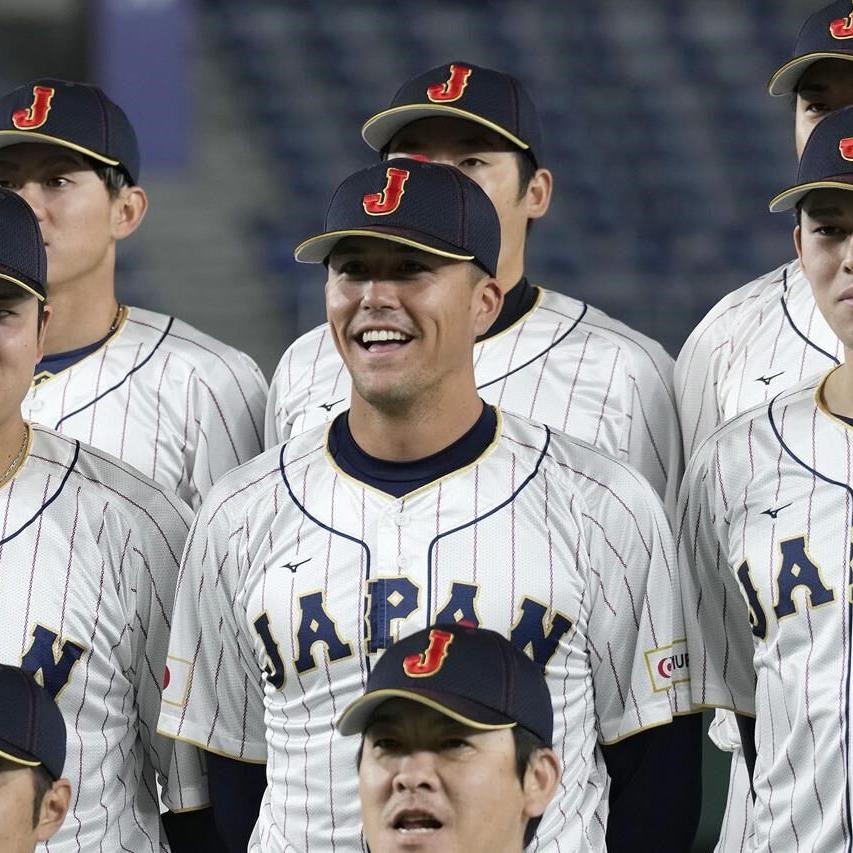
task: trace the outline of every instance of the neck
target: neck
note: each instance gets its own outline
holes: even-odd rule
[[[111,275],[108,281],[98,281],[91,278],[84,282],[76,282],[60,285],[55,291],[49,287],[49,301],[53,309],[51,317],[46,329],[44,349],[46,355],[66,352],[84,347],[101,339],[107,335],[116,318],[118,307]]]
[[[0,485],[4,484],[13,475],[23,458],[22,449],[27,435],[26,426],[19,412],[0,427]]]
[[[461,398],[446,394],[441,400],[431,399],[420,400],[410,406],[388,411],[369,404],[354,391],[348,418],[349,427],[355,441],[363,451],[373,457],[387,461],[404,462],[426,458],[448,447],[470,430],[482,413],[483,405],[472,382],[470,393]]]
[[[829,377],[823,387],[823,395],[826,406],[833,413],[847,417],[853,417],[853,352],[845,347],[845,360]]]

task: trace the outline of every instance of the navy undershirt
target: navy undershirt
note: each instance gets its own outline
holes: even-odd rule
[[[515,286],[505,293],[503,306],[497,319],[485,334],[477,338],[478,343],[504,331],[512,325],[532,308],[536,300],[538,293],[537,289],[529,284],[527,279],[523,276]]]
[[[45,355],[36,366],[34,374],[36,382],[52,377],[83,359],[104,345],[114,332],[112,329],[106,336],[96,342],[77,349],[65,352]]]
[[[358,446],[349,429],[347,411],[335,418],[330,429],[328,445],[330,453],[338,466],[345,472],[357,480],[398,498],[476,461],[494,440],[497,427],[497,417],[494,407],[484,404],[482,413],[471,429],[455,442],[437,453],[419,460],[402,462],[383,460],[367,454]]]
[[[833,413],[834,417],[835,417],[849,425],[853,427],[853,418],[840,415],[841,414]]]

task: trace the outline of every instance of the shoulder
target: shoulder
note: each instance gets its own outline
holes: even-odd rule
[[[294,382],[304,375],[311,376],[315,374],[318,366],[330,361],[339,362],[339,357],[332,338],[329,325],[324,323],[303,334],[289,345],[282,356],[276,369],[273,382],[286,380],[290,383]]]

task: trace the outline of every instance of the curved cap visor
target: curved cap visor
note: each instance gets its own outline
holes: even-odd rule
[[[769,204],[769,211],[775,213],[793,209],[811,190],[824,189],[839,189],[853,192],[853,173],[849,176],[843,176],[797,185],[782,192],[772,199]]]
[[[42,762],[23,752],[23,751],[0,738],[0,757],[25,767],[37,767],[42,765]]]
[[[432,709],[464,725],[483,731],[491,731],[514,728],[518,724],[504,715],[473,701],[464,699],[458,696],[431,691],[417,691],[387,688],[370,692],[351,703],[341,716],[337,725],[340,732],[346,736],[363,732],[376,710],[389,699],[399,698],[408,700]]]
[[[295,248],[294,255],[296,261],[304,263],[321,263],[326,260],[340,241],[349,237],[368,237],[401,244],[452,260],[463,261],[475,261],[475,256],[445,242],[420,233],[402,229],[380,228],[373,229],[361,228],[328,232],[309,238]],[[424,241],[429,238],[429,243]]]
[[[40,144],[48,144],[67,148],[110,166],[121,166],[120,161],[106,156],[76,143],[57,137],[33,131],[0,130],[0,149],[23,143]]]
[[[823,59],[835,59],[853,61],[853,53],[833,52],[814,52],[792,59],[775,72],[768,83],[768,93],[776,97],[796,92],[799,81],[810,66]]]
[[[362,127],[362,137],[367,144],[376,151],[380,151],[388,145],[398,131],[416,120],[443,115],[469,121],[482,125],[507,139],[522,150],[529,150],[529,144],[498,124],[469,111],[447,105],[417,103],[394,107],[383,111],[368,119]]]

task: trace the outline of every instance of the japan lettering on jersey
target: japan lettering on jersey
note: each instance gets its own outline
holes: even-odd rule
[[[175,318],[136,308],[129,308],[128,317],[103,347],[55,376],[36,380],[21,407],[24,417],[103,449],[175,492],[195,509],[215,481],[227,471],[258,454],[261,448],[267,385],[256,365],[246,355],[202,333]]]
[[[853,431],[825,410],[813,379],[724,425],[699,449],[688,468],[680,504],[679,539],[689,654],[693,667],[693,699],[698,703],[756,715],[757,763],[755,773],[754,835],[748,850],[845,850],[853,841],[850,814],[850,757],[851,583],[851,526],[853,511]]]
[[[206,783],[198,751],[183,745],[173,752],[173,742],[155,733],[179,560],[192,516],[182,502],[120,461],[69,438],[34,426],[29,454],[15,478],[0,491],[0,586],[3,598],[3,618],[0,622],[0,662],[29,670],[54,696],[66,722],[68,737],[64,775],[71,781],[72,795],[68,816],[48,846],[51,853],[127,849],[139,853],[169,850],[161,837],[155,777],[164,785],[164,802],[174,810],[197,808],[207,803]]]
[[[608,774],[596,746],[671,720],[672,714],[688,707],[688,678],[671,536],[662,506],[647,483],[629,467],[590,446],[520,418],[503,413],[495,441],[477,462],[397,500],[341,473],[327,453],[325,428],[314,428],[226,476],[211,492],[193,526],[182,566],[169,655],[183,675],[164,696],[160,727],[163,732],[246,761],[267,761],[268,784],[250,851],[361,851],[354,740],[337,734],[333,721],[363,690],[370,667],[391,642],[433,623],[468,622],[500,631],[544,666],[555,709],[555,746],[568,780],[538,831],[538,851],[558,851],[560,838],[583,839],[584,850],[603,851],[607,811]]]
[[[474,346],[475,373],[480,395],[487,402],[524,417],[531,418],[590,443],[631,464],[647,478],[670,511],[674,511],[682,471],[680,437],[675,411],[672,378],[673,362],[660,345],[580,301],[542,288],[533,309],[507,330]],[[267,448],[329,420],[349,406],[351,388],[349,377],[325,324],[301,337],[285,352],[272,380],[266,416]]]

